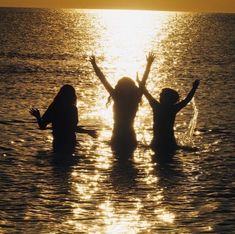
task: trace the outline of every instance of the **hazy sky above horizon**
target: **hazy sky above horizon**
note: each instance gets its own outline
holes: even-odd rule
[[[235,13],[235,0],[180,0],[117,0],[80,0],[36,0],[0,0],[0,7],[27,7],[60,8],[75,8],[98,9],[132,9],[155,10],[183,11],[218,12],[231,12]]]

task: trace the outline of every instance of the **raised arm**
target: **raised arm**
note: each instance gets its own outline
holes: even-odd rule
[[[146,87],[144,85],[142,88],[143,95],[144,94],[148,101],[151,106],[155,105],[154,106],[159,104],[159,102],[155,99],[154,98],[148,91]],[[140,86],[141,81],[138,79],[138,72],[137,75],[137,81]]]
[[[147,62],[144,74],[141,81],[139,82],[139,86],[141,93],[142,94],[143,94],[145,85],[146,83],[147,78],[148,78],[151,67],[152,64],[155,58],[155,55],[153,53],[149,53],[147,57],[146,58]]]
[[[189,92],[186,98],[177,104],[177,106],[176,106],[178,111],[185,107],[192,99],[200,83],[200,81],[199,80],[195,80],[193,83],[191,91]]]
[[[110,94],[112,96],[114,92],[114,90],[107,80],[106,79],[104,75],[98,66],[96,62],[95,56],[91,56],[89,60],[90,61],[97,76],[100,80],[106,89]]]
[[[144,85],[143,89],[143,93],[144,95],[147,99],[150,105],[153,106],[159,105],[159,103],[149,92]]]
[[[42,118],[40,112],[37,108],[31,108],[29,111],[29,113],[37,119],[37,122],[40,129],[42,130],[46,129],[46,126],[52,122],[53,111],[54,107],[53,104],[51,104],[43,115]]]

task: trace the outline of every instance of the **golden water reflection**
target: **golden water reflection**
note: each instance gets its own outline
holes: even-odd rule
[[[164,12],[138,11],[132,11],[118,10],[111,11],[102,10],[100,11],[95,11],[98,17],[94,19],[99,21],[102,26],[97,29],[99,32],[99,37],[97,37],[99,47],[90,52],[97,56],[97,61],[103,72],[108,80],[112,85],[114,87],[119,79],[124,76],[128,76],[135,80],[137,71],[140,77],[144,71],[146,63],[146,56],[150,51],[154,51],[156,55],[156,61],[152,68],[157,72],[162,61],[161,48],[161,43],[167,36],[167,31],[163,29],[171,18],[172,14]],[[100,116],[102,122],[107,126],[112,126],[113,122],[112,115],[112,104],[106,107],[108,96],[105,89],[100,85],[96,93],[96,99],[94,116]],[[150,111],[148,105],[145,104],[140,108],[134,125],[143,126],[143,116],[150,116]],[[151,138],[150,134],[146,134],[145,128],[141,129],[136,128],[137,130],[137,138],[144,140],[147,144]],[[111,137],[105,130],[99,134],[105,137]],[[155,90],[155,87],[150,87],[150,90]],[[98,79],[95,76],[94,79]]]
[[[176,219],[178,215],[173,206],[165,203],[171,181],[162,177],[165,171],[157,172],[158,163],[153,159],[151,150],[147,148],[152,138],[152,112],[144,97],[135,120],[135,127],[140,147],[134,152],[133,156],[129,161],[119,162],[109,147],[108,142],[111,137],[113,121],[112,114],[112,103],[106,107],[108,94],[92,72],[93,79],[96,80],[95,101],[92,115],[97,117],[97,121],[100,121],[99,138],[99,144],[88,160],[91,164],[92,170],[86,169],[72,173],[72,190],[79,200],[73,207],[73,216],[68,222],[77,232],[82,231],[88,233],[146,233],[158,227],[169,227],[176,224]],[[147,86],[150,92],[157,98],[162,88],[168,85],[172,87],[178,83],[160,76],[166,60],[163,43],[168,36],[168,31],[164,29],[171,18],[173,14],[151,12],[129,11],[99,11],[95,19],[99,21],[98,34],[96,43],[98,47],[89,52],[96,55],[98,64],[113,87],[122,76],[128,76],[135,80],[137,71],[142,76],[146,63],[146,54],[152,50],[157,56],[151,72]],[[193,134],[196,124],[198,112],[195,100],[193,106],[194,114],[188,132],[190,138]],[[187,128],[190,121],[186,121],[181,114],[181,120],[176,128]],[[198,170],[198,168],[188,168],[187,174]],[[169,173],[176,175],[181,174],[173,168]],[[84,220],[83,216],[90,217],[90,221]],[[183,87],[182,83],[175,88],[179,89]],[[198,177],[193,177],[196,181]]]
[[[129,76],[135,78],[137,71],[142,72],[145,64],[145,57],[148,52],[152,50],[156,50],[159,48],[153,48],[153,43],[160,43],[167,35],[162,29],[166,24],[168,22],[171,15],[169,14],[159,12],[159,13],[148,11],[123,11],[100,11],[98,14],[102,23],[103,29],[99,42],[102,46],[95,51],[93,51],[97,56],[101,55],[105,58],[102,64],[105,68],[110,68],[109,72],[113,75],[111,82],[116,83],[120,76]]]
[[[159,180],[158,176],[155,172],[156,163],[152,161],[148,154],[142,154],[138,149],[134,155],[133,161],[130,161],[131,166],[138,168],[137,174],[130,172],[130,168],[115,172],[113,166],[117,163],[119,167],[123,168],[125,162],[117,162],[111,152],[104,150],[90,160],[95,167],[91,172],[89,169],[72,172],[72,191],[78,199],[78,203],[74,203],[73,213],[73,217],[68,220],[67,224],[73,227],[75,231],[82,231],[86,233],[136,233],[147,232],[156,226],[165,226],[174,223],[176,215],[168,206],[163,205],[164,197],[164,188],[159,185]],[[154,218],[148,215],[149,211],[154,214]],[[90,221],[82,218],[85,216],[90,217]],[[132,178],[137,183],[131,184]],[[95,207],[89,208],[90,204]]]

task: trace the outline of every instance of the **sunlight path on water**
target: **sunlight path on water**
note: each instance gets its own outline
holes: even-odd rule
[[[137,71],[141,79],[146,65],[146,55],[153,50],[156,56],[156,60],[153,66],[153,70],[157,71],[162,61],[161,43],[167,36],[167,31],[163,30],[167,23],[171,18],[173,14],[162,12],[140,11],[112,10],[101,10],[96,12],[98,18],[94,18],[99,21],[102,27],[96,29],[99,34],[96,44],[101,45],[91,51],[90,53],[96,55],[98,64],[101,68],[106,77],[114,88],[119,79],[124,76],[127,76],[135,80]],[[97,93],[98,95],[96,101],[96,110],[93,114],[101,117],[101,121],[108,126],[112,126],[113,122],[112,117],[112,102],[106,107],[108,99],[108,94],[101,84]],[[140,108],[137,114],[136,122],[138,126],[142,125],[143,118],[137,116],[144,116],[148,112],[148,108]],[[144,137],[139,135],[139,139]],[[146,136],[144,138],[151,139],[147,136]]]
[[[121,10],[119,11],[100,11],[99,16],[103,26],[103,30],[101,33],[100,43],[104,46],[94,51],[98,56],[104,56],[103,66],[111,68],[110,69],[109,73],[114,74],[111,78],[111,83],[116,83],[121,76],[129,76],[135,79],[137,70],[142,73],[145,65],[145,55],[152,50],[158,48],[153,48],[153,44],[160,43],[167,35],[167,33],[163,33],[162,29],[169,20],[169,14],[158,12],[160,13],[145,11],[125,11]]]
[[[81,200],[86,203],[91,203],[99,197],[102,190],[106,192],[98,203],[94,203],[96,211],[90,214],[91,219],[96,219],[95,225],[91,226],[87,226],[87,221],[78,221],[82,216],[87,211],[84,204],[78,204],[74,206],[73,219],[69,220],[69,224],[75,227],[75,230],[82,230],[88,233],[118,233],[126,233],[135,234],[148,231],[158,226],[168,226],[174,224],[176,216],[171,206],[164,205],[164,199],[165,188],[161,186],[161,182],[156,172],[156,163],[152,158],[151,150],[146,148],[152,137],[150,129],[152,124],[151,109],[144,99],[139,109],[135,122],[135,127],[138,140],[140,141],[141,149],[136,150],[132,159],[119,162],[111,151],[107,149],[108,143],[111,137],[113,121],[112,114],[112,102],[107,105],[108,98],[108,94],[102,85],[97,80],[95,107],[92,115],[97,117],[101,123],[102,127],[99,132],[99,141],[102,142],[96,150],[95,156],[90,160],[95,168],[92,175],[87,171],[82,171],[77,177],[74,173],[74,181],[73,183],[74,191]],[[98,34],[96,44],[101,46],[92,49],[91,54],[96,55],[98,65],[99,65],[106,77],[113,87],[121,77],[128,76],[135,80],[137,71],[141,77],[144,71],[146,63],[146,55],[152,50],[156,56],[156,60],[149,79],[153,76],[158,77],[158,72],[165,60],[161,42],[168,36],[167,32],[164,28],[171,17],[171,14],[164,13],[132,11],[99,11],[95,19],[99,21],[102,26],[97,29]],[[156,96],[162,86],[162,79],[158,78],[157,88],[150,79],[148,87]],[[154,214],[155,220],[149,219],[146,213],[150,212]],[[101,186],[109,181],[111,185],[105,188]],[[156,191],[154,193],[150,192],[152,190]]]

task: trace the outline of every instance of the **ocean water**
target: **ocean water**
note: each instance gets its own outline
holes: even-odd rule
[[[0,8],[0,185],[0,233],[139,233],[231,233],[235,231],[234,169],[235,135],[235,14],[205,14],[172,12],[79,10],[15,9]],[[152,112],[144,97],[136,117],[135,126],[139,145],[129,160],[119,161],[110,148],[109,143],[112,127],[112,104],[106,108],[108,95],[96,77],[88,60],[89,56],[93,54],[97,55],[97,61],[112,86],[123,76],[129,76],[135,79],[137,71],[142,76],[146,62],[146,54],[152,50],[156,56],[147,84],[148,89],[157,99],[162,88],[169,87],[176,89],[182,98],[186,95],[195,79],[200,79],[201,83],[193,101],[177,116],[175,130],[178,142],[182,145],[198,148],[195,150],[180,150],[175,153],[173,160],[162,164],[148,147],[152,136]],[[29,107],[38,107],[43,113],[61,86],[66,83],[73,84],[77,93],[80,124],[97,130],[98,138],[94,139],[87,135],[77,134],[78,143],[73,162],[66,164],[54,163],[51,149],[51,130],[39,131],[35,122],[28,112]]]

